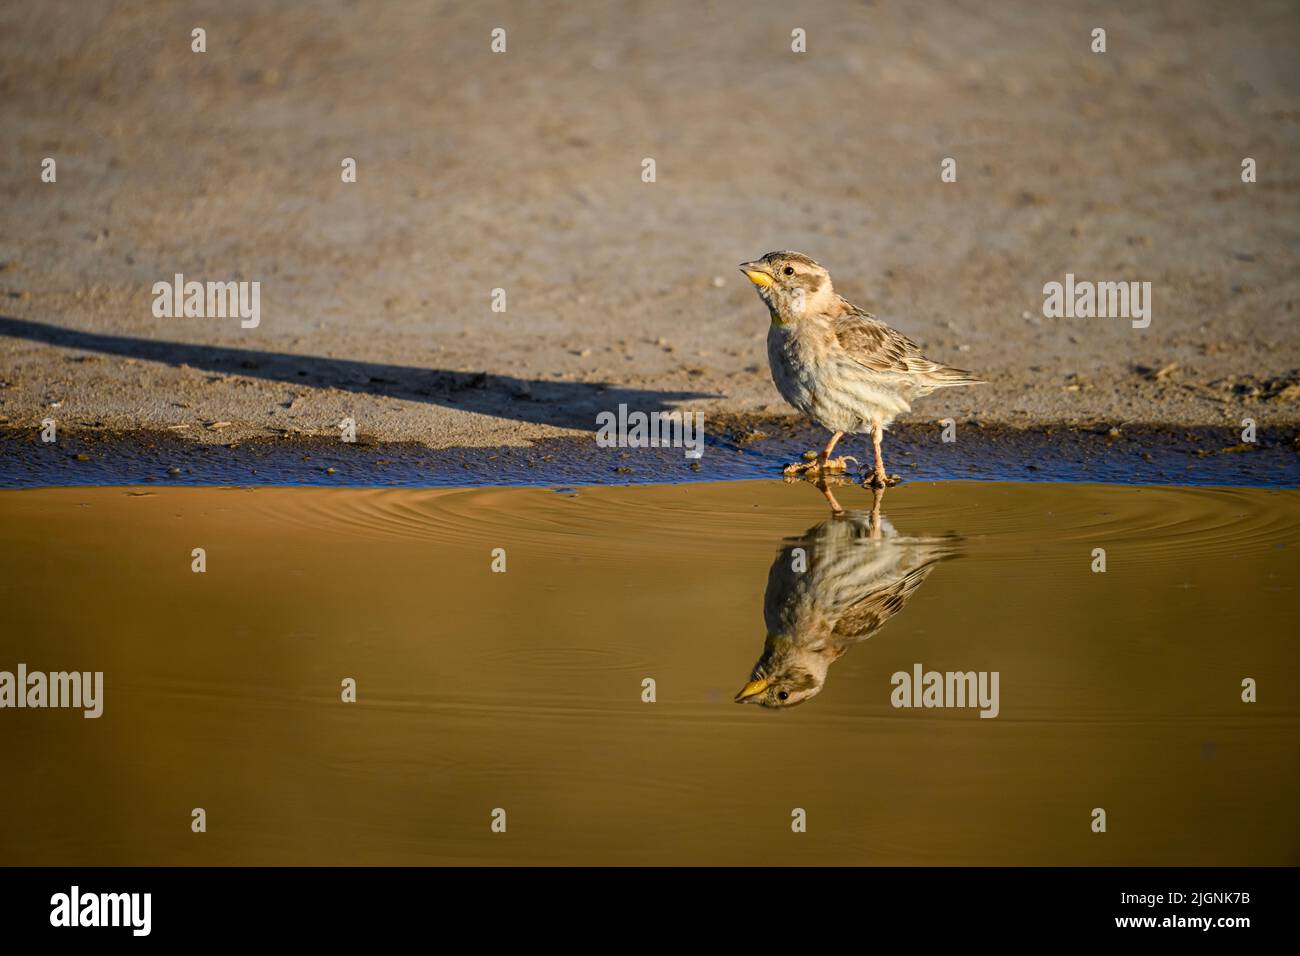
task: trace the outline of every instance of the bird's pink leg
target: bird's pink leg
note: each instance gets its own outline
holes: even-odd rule
[[[844,432],[838,431],[833,434],[825,447],[817,456],[815,460],[792,464],[785,467],[784,474],[789,475],[811,473],[834,472],[843,472],[847,469],[846,461],[857,461],[847,456],[832,460],[830,455],[839,439],[843,436]]]
[[[828,482],[823,478],[819,478],[816,483],[816,487],[820,490],[835,515],[840,515],[844,514],[844,510],[835,497]]]
[[[869,520],[870,538],[878,541],[882,536],[881,527],[881,505],[884,493],[884,489],[876,486],[873,490],[873,502]]]
[[[843,435],[843,432],[838,431],[833,434],[819,457],[819,465],[821,469],[825,470],[830,459],[831,452],[838,441]]]
[[[871,431],[874,456],[874,469],[869,483],[872,487],[881,488],[896,484],[900,479],[896,476],[887,476],[884,466],[881,445],[883,434],[883,428],[879,420],[874,420]]]

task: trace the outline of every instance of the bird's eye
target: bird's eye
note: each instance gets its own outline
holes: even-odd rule
[[[784,691],[778,692],[778,698],[783,701],[788,699],[789,693]]]
[[[786,266],[783,270],[783,275],[790,276],[794,275],[795,270],[790,266]]]

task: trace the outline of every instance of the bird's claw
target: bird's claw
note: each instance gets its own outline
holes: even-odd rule
[[[866,481],[864,481],[864,486],[880,489],[897,485],[903,480],[900,475],[888,475],[882,471],[874,471]]]
[[[788,476],[804,475],[813,472],[820,471],[820,456],[815,452],[810,451],[804,453],[802,461],[792,463],[783,467],[783,475]]]
[[[852,462],[857,466],[858,460],[851,456],[843,456],[838,458],[829,459],[823,462],[819,457],[811,460],[793,463],[784,467],[783,472],[785,476],[832,474],[841,474],[847,472],[847,462]]]

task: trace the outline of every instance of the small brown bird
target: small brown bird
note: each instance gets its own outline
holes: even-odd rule
[[[852,646],[871,637],[902,609],[939,562],[961,554],[961,539],[955,537],[921,538],[901,536],[879,512],[879,498],[872,513],[848,512],[817,525],[799,538],[788,539],[770,568],[764,603],[766,635],[763,651],[735,701],[783,709],[806,701],[822,691],[830,666]]]
[[[785,474],[845,471],[846,458],[830,459],[835,445],[845,433],[871,432],[875,464],[869,483],[877,488],[896,483],[900,479],[886,474],[881,451],[882,434],[897,415],[909,411],[912,401],[940,388],[984,383],[969,372],[925,359],[917,344],[835,293],[827,270],[810,258],[797,252],[777,251],[739,266],[769,309],[768,355],[773,380],[784,400],[834,434],[815,461],[787,465]]]

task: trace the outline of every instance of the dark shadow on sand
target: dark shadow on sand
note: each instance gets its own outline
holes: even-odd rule
[[[630,389],[599,382],[567,382],[389,364],[102,334],[63,328],[50,324],[0,316],[0,334],[55,346],[187,366],[217,374],[255,377],[303,387],[330,388],[430,403],[518,421],[595,431],[595,413],[625,403],[629,409],[647,412],[672,410],[664,403],[717,396],[708,393]]]

